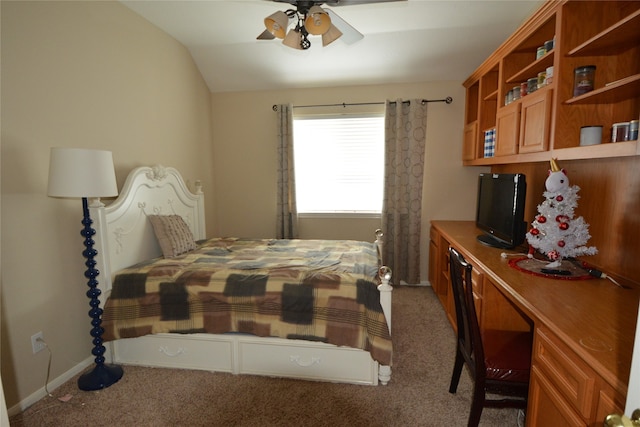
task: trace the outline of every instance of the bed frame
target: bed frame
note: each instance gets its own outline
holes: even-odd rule
[[[111,363],[162,367],[195,369],[242,374],[248,374],[371,385],[387,384],[391,375],[391,367],[377,364],[367,351],[315,342],[235,334],[158,334],[104,343],[107,349],[106,357]],[[99,252],[95,258],[100,274],[98,278],[102,305],[110,292],[114,273],[138,262],[160,256],[161,251],[146,215],[159,214],[177,214],[182,216],[191,229],[196,240],[205,239],[204,195],[199,181],[194,182],[195,194],[190,191],[176,168],[158,166],[138,167],[129,174],[118,198],[106,207],[97,199],[90,200],[90,212],[96,232],[94,248]],[[381,284],[378,288],[384,313],[391,331],[391,271],[385,267],[380,267]],[[376,231],[376,243],[380,252],[382,233]]]

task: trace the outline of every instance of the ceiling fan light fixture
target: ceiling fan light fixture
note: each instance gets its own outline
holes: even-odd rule
[[[258,40],[268,40],[276,37],[282,39],[284,45],[299,50],[308,50],[311,46],[310,36],[321,36],[323,46],[327,46],[339,38],[346,44],[352,44],[362,39],[364,35],[346,22],[330,8],[322,9],[321,5],[326,4],[330,6],[350,5],[397,1],[408,1],[405,0],[279,0],[270,0],[281,3],[287,3],[295,7],[282,11],[276,12],[264,19],[267,31],[258,36]],[[289,20],[293,20],[296,24],[292,24]]]
[[[326,33],[330,28],[332,24],[331,19],[325,10],[320,7],[316,5],[310,8],[307,15],[304,25],[309,34],[316,35],[321,35]]]
[[[331,25],[327,31],[322,35],[322,41],[323,47],[327,46],[328,45],[342,36],[343,34],[336,26],[332,25]]]
[[[274,36],[281,39],[285,38],[287,28],[289,22],[289,18],[285,12],[281,11],[278,11],[264,19],[265,26],[268,32],[269,32]]]

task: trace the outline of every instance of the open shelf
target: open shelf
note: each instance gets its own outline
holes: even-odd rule
[[[629,48],[640,44],[640,9],[630,15],[568,52],[566,56],[615,55]]]
[[[554,57],[554,50],[551,50],[542,57],[533,62],[526,67],[515,74],[506,80],[506,83],[516,83],[521,82],[533,77],[536,77],[538,73],[553,65]]]

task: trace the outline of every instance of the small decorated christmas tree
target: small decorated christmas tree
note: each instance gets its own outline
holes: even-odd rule
[[[571,186],[565,171],[559,168],[555,159],[551,159],[551,169],[545,183],[546,190],[543,194],[546,200],[538,206],[538,214],[533,222],[530,230],[525,236],[531,247],[536,249],[547,257],[552,262],[546,267],[555,268],[560,266],[562,259],[584,255],[592,255],[597,253],[597,248],[584,246],[591,236],[588,231],[588,225],[582,217],[574,218],[574,210],[577,206],[578,197],[577,193],[580,189],[577,185]]]

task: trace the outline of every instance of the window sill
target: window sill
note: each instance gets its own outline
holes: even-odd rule
[[[298,219],[337,219],[341,218],[348,219],[381,219],[381,213],[352,212],[333,212],[319,213],[298,213]]]

